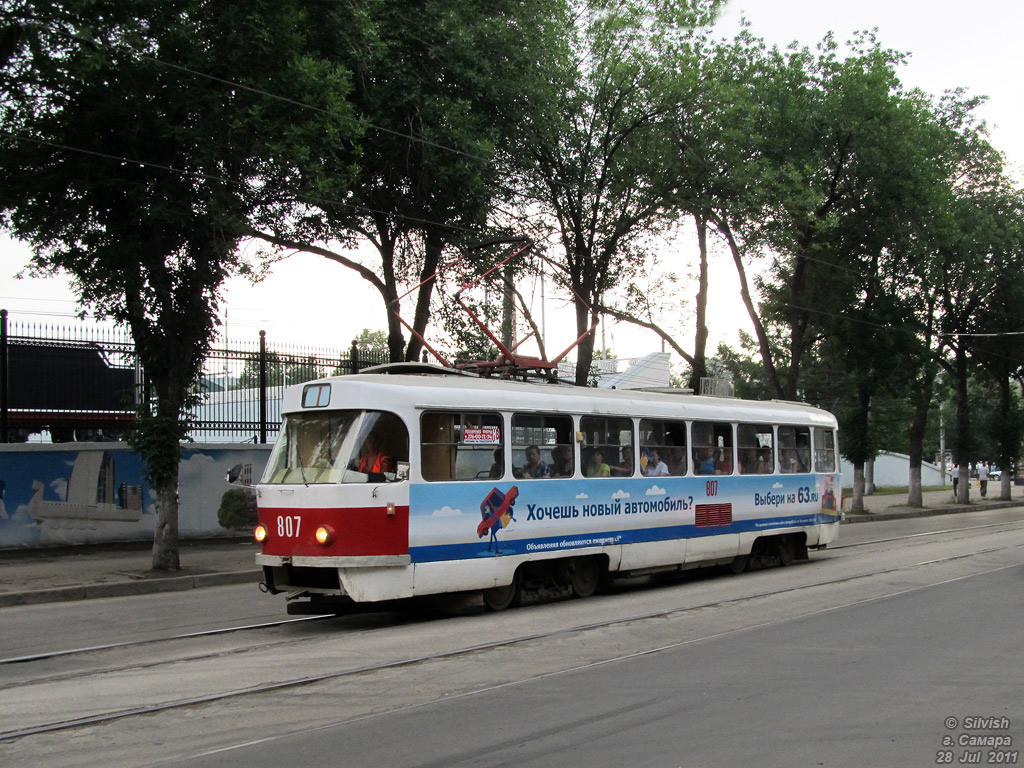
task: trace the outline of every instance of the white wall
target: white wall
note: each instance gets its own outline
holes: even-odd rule
[[[874,483],[876,487],[905,487],[909,485],[909,456],[898,453],[883,452],[876,456],[874,470]],[[935,486],[944,484],[940,466],[924,462],[921,466],[921,481],[923,486]],[[852,488],[853,482],[853,466],[844,459],[841,459],[842,484],[844,488]],[[947,477],[946,484],[951,483]]]

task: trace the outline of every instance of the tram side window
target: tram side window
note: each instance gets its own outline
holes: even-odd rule
[[[774,440],[772,427],[765,425],[739,424],[737,428],[737,438],[739,458],[739,470],[741,474],[771,474],[773,470]]]
[[[574,474],[574,458],[572,442],[573,426],[571,417],[540,414],[517,414],[512,415],[512,455],[513,475],[518,478],[547,478],[568,477]]]
[[[733,474],[733,438],[732,425],[728,423],[710,422],[693,422],[691,429],[694,473],[700,475],[723,474]]]
[[[814,429],[814,441],[815,471],[822,472],[836,472],[836,465],[835,435],[833,431],[822,429]]]
[[[481,478],[500,477],[503,473],[503,437],[502,418],[499,413],[477,412],[428,412],[423,413],[421,424],[421,472],[424,479],[430,481],[474,480]]]
[[[584,477],[612,477],[611,467],[615,465],[621,474],[626,474],[626,468],[629,467],[628,475],[632,473],[634,446],[632,421],[627,418],[605,417],[582,417],[580,421],[581,430],[584,434],[584,444],[581,461]]]
[[[778,430],[779,456],[779,472],[784,473],[806,473],[810,471],[810,431],[808,427],[780,426]]]
[[[641,419],[640,424],[640,462],[642,466],[642,473],[647,476],[668,475],[685,475],[687,468],[686,445],[686,422],[677,421]]]

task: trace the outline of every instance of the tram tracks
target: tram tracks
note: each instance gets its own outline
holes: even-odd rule
[[[907,572],[928,565],[949,563],[971,557],[996,554],[1024,546],[1014,542],[922,561],[911,561],[885,568],[822,579],[817,577],[784,589],[765,580],[765,587],[733,597],[703,600],[662,609],[622,615],[590,622],[574,622],[560,628],[504,636],[500,639],[461,645],[428,653],[415,654],[308,675],[300,675],[197,695],[177,697],[137,706],[115,707],[76,717],[58,718],[0,732],[0,742],[94,725],[109,724],[143,715],[150,715],[252,696],[264,695],[359,676],[473,656],[600,630],[671,618],[690,613],[737,606],[774,596],[800,593],[805,590],[835,587],[864,579]],[[194,639],[248,629],[270,629],[297,622],[290,620],[183,635],[175,640]],[[295,645],[308,641],[310,637],[277,639],[273,642],[235,650],[237,654],[269,650],[272,646]],[[84,671],[80,676],[84,678],[106,675],[116,671],[108,667]],[[187,663],[188,658],[151,661],[151,667]],[[55,681],[45,676],[16,685],[44,685]],[[893,537],[887,541],[919,538],[919,533],[909,536]],[[108,646],[111,650],[128,647],[133,643],[121,643]],[[880,542],[873,541],[847,545],[839,549]],[[963,533],[965,528],[943,532],[948,534]],[[225,655],[221,653],[199,655],[195,658]],[[136,644],[165,643],[168,639]],[[139,669],[142,665],[134,664],[124,668]],[[596,606],[602,598],[587,601]],[[303,617],[304,621],[316,620],[320,617]],[[999,526],[976,526],[975,530]],[[63,655],[87,651],[64,651]],[[799,565],[795,570],[802,570],[808,565]],[[761,577],[754,575],[750,581],[756,581]],[[31,659],[20,662],[31,664]]]
[[[171,634],[160,637],[100,644],[8,657],[0,657],[0,667],[106,651],[237,633],[271,629],[314,622],[322,622],[338,619],[333,615],[301,616],[272,621],[265,621],[184,633]],[[986,531],[998,528],[1009,530],[1020,524],[1002,522],[967,526],[852,542],[841,542],[829,546],[827,551],[831,553],[851,549],[901,541],[924,540],[935,536]]]
[[[226,634],[271,628],[332,618],[328,616],[305,616],[296,618],[226,627],[134,641],[100,644],[78,648],[64,649],[4,658],[0,658],[0,666],[20,664],[83,654],[169,642],[222,635]]]

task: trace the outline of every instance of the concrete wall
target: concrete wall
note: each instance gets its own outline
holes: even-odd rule
[[[883,452],[875,459],[874,476],[875,487],[905,487],[909,485],[909,456],[904,454]],[[944,484],[940,467],[934,464],[922,463],[921,472],[921,481],[923,486],[936,486]],[[853,488],[853,466],[843,459],[841,461],[842,484],[844,488]],[[946,484],[952,483],[947,477]]]
[[[0,444],[0,548],[35,547],[152,539],[155,519],[155,496],[143,479],[143,461],[123,443]],[[183,538],[222,536],[229,533],[218,524],[217,513],[223,493],[231,488],[224,479],[228,470],[237,464],[250,465],[251,478],[259,479],[269,457],[270,445],[189,444],[183,448],[179,485],[179,535]]]

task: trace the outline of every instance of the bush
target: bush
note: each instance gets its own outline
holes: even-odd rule
[[[239,529],[250,528],[257,523],[257,513],[250,501],[247,493],[244,489],[234,488],[224,492],[218,511],[218,523],[225,529]]]

